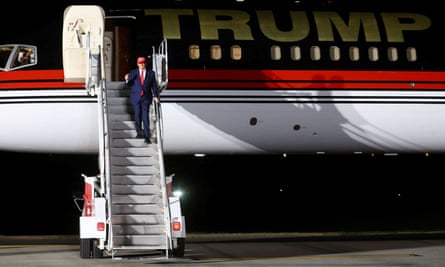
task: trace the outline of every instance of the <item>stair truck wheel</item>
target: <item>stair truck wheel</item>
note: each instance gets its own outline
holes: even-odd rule
[[[80,239],[80,257],[84,259],[90,258],[91,252],[91,239]]]
[[[103,251],[98,248],[98,247],[99,240],[98,239],[94,239],[92,243],[93,243],[92,254],[93,252],[92,258],[102,258],[103,256]]]
[[[98,239],[80,239],[80,257],[85,259],[92,258],[102,258],[103,256],[103,252],[97,246]]]
[[[177,238],[177,247],[172,250],[172,253],[174,257],[184,257],[185,253],[185,238]]]

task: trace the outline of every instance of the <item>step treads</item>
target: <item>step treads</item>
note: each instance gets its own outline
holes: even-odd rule
[[[116,204],[112,206],[112,214],[116,215],[131,214],[161,214],[163,213],[163,209],[161,204],[126,204],[118,205],[120,204]]]
[[[112,205],[119,204],[163,204],[162,199],[160,194],[158,195],[112,195]]]
[[[111,190],[113,195],[118,194],[137,194],[141,195],[143,194],[152,195],[161,194],[162,192],[160,187],[159,186],[151,185],[119,185],[113,184]]]
[[[113,185],[118,184],[147,184],[160,185],[160,180],[158,176],[148,175],[113,175],[112,174],[111,179]]]
[[[135,214],[127,214],[125,215],[112,215],[113,226],[114,225],[147,225],[147,226],[151,225],[150,227],[153,225],[164,225],[164,218],[162,214],[160,215],[151,215],[143,214],[145,215]]]
[[[114,148],[124,148],[135,147],[139,147],[144,146],[142,147],[146,148],[146,144],[144,138],[137,138],[134,137],[130,138],[112,138],[111,142],[111,146]]]
[[[119,148],[116,148],[110,147],[111,155],[116,156],[150,156],[158,154],[155,152],[153,146],[156,144],[152,144],[150,145],[146,145],[142,147]]]
[[[154,157],[142,157],[126,156],[128,157],[120,156],[121,157],[116,156],[112,156],[110,159],[112,165],[117,166],[139,165],[151,165],[155,166],[159,164],[158,159]]]
[[[109,119],[111,122],[118,121],[133,121],[134,123],[134,118],[133,113],[111,113],[110,111],[109,115]]]
[[[167,242],[165,235],[125,235],[121,236],[114,236],[113,238],[113,242],[114,246],[164,246],[168,243]]]
[[[107,103],[108,108],[118,106],[127,106],[131,108],[132,108],[130,101],[128,97],[124,96],[115,95],[108,98]],[[109,111],[111,110],[109,109],[108,109]]]
[[[135,122],[130,120],[126,121],[111,121],[111,123],[109,123],[109,128],[112,130],[124,130],[135,129]]]
[[[151,166],[111,166],[111,170],[112,174],[119,174],[117,175],[128,174],[147,175],[155,175],[159,173],[159,171],[157,167]]]
[[[111,114],[121,114],[128,113],[132,112],[132,106],[127,105],[126,103],[122,103],[121,105],[116,105],[108,106],[108,112]]]
[[[114,225],[113,228],[113,234],[116,235],[162,235],[166,233],[166,230],[164,225],[153,225],[149,226],[143,225]]]

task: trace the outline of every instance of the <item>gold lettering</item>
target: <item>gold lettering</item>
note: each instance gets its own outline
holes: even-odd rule
[[[181,36],[179,20],[179,16],[184,15],[193,15],[193,11],[190,9],[145,9],[143,13],[147,16],[151,15],[156,16],[161,16],[161,20],[163,31],[164,37],[168,39],[181,39]]]
[[[235,40],[254,40],[252,35],[251,30],[248,24],[250,17],[248,13],[238,10],[198,10],[198,14],[200,23],[201,31],[201,38],[204,40],[218,40],[218,30],[231,30],[233,34]]]
[[[412,31],[425,30],[431,26],[431,20],[427,17],[423,15],[419,14],[407,13],[381,13],[387,35],[388,42],[404,42],[404,38],[403,31]],[[407,20],[411,21],[411,23],[401,23],[402,20],[408,21]]]
[[[310,28],[307,16],[304,11],[290,11],[290,13],[292,24],[292,29],[286,32],[278,30],[272,11],[256,11],[257,15],[260,29],[265,36],[270,39],[276,41],[287,42],[298,41],[302,40],[307,37],[310,31]]]
[[[378,25],[375,17],[372,13],[366,12],[351,12],[349,18],[349,22],[347,25],[337,12],[313,12],[316,26],[318,31],[319,41],[334,41],[333,25],[343,41],[351,42],[359,40],[360,26],[362,25],[366,41],[371,42],[377,42],[381,41]]]
[[[336,41],[336,33],[343,42],[360,42],[361,34],[366,42],[381,42],[381,36],[376,17],[373,12],[351,12],[346,20],[336,12],[326,11],[313,11],[314,24],[318,35],[318,41]],[[197,11],[202,40],[219,40],[222,30],[232,32],[234,40],[254,40],[250,26],[250,15],[246,11],[236,10],[217,10],[203,9]],[[260,32],[268,39],[279,42],[295,42],[303,40],[309,36],[311,29],[309,18],[305,11],[289,11],[291,25],[290,30],[283,31],[278,28],[276,18],[272,10],[257,10],[256,14]],[[407,31],[419,31],[427,29],[431,26],[431,19],[424,15],[412,13],[380,13],[388,42],[405,42],[404,35]],[[164,36],[168,39],[179,39],[183,38],[181,31],[181,16],[195,16],[193,9],[144,9],[145,16],[160,16]],[[182,29],[186,27],[194,31],[193,25],[182,25]]]

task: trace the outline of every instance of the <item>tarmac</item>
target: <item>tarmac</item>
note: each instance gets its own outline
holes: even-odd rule
[[[79,240],[77,235],[43,236],[0,236],[0,266],[31,266],[35,267],[64,266],[76,267],[87,266],[172,266],[322,266],[445,266],[445,231],[431,231],[429,232],[369,232],[349,233],[335,232],[313,233],[216,233],[212,234],[202,233],[188,234],[186,245],[186,256],[182,258],[170,258],[158,255],[143,255],[131,257],[107,257],[96,259],[81,259],[79,255]]]

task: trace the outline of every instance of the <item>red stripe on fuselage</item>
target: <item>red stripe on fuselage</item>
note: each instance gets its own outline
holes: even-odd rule
[[[383,82],[399,82],[403,81],[418,82],[445,82],[445,72],[404,71],[364,71],[310,70],[221,70],[205,70],[173,69],[169,71],[169,79],[173,80],[194,81],[210,81],[214,80],[223,81],[232,81],[236,80],[243,81],[256,81],[260,80],[281,81],[358,81]]]
[[[63,70],[22,70],[7,72],[0,72],[0,89],[55,89],[53,88],[62,89],[72,89],[85,88],[85,84],[76,82],[64,82],[64,75]]]
[[[403,90],[445,90],[445,72],[401,71],[373,71],[309,70],[202,70],[180,69],[170,69],[169,74],[169,81],[168,88],[173,89],[227,89],[232,90],[255,89],[339,89],[352,90],[356,89]],[[24,71],[0,72],[0,89],[76,89],[85,87],[85,83],[64,82],[63,70],[22,70]]]
[[[445,90],[445,83],[431,84],[418,83],[414,84],[406,83],[372,83],[368,82],[364,83],[349,83],[345,82],[337,83],[332,83],[328,81],[324,82],[309,83],[305,82],[298,83],[294,82],[245,82],[227,82],[223,81],[213,82],[179,82],[169,81],[168,88],[171,89],[225,89],[231,90],[254,89],[295,89],[299,90],[310,89],[316,90],[331,89],[339,90],[343,89],[350,90],[378,89],[397,90]]]
[[[372,90],[376,89],[397,90],[445,90],[445,72],[389,71],[351,71],[307,70],[181,70],[175,69],[169,71],[169,82],[168,87],[171,89],[179,89],[183,88],[188,89],[233,89],[325,89],[341,89],[352,90],[356,89],[361,90],[367,89]]]
[[[62,80],[63,82],[64,77],[64,73],[62,69],[55,69],[51,70],[21,70],[6,72],[0,72],[0,81],[20,81],[41,80]]]

